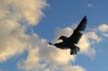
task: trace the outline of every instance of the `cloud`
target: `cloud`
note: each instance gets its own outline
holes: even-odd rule
[[[28,52],[29,52],[28,56],[27,56],[26,60],[23,60],[19,62],[18,62],[17,66],[18,64],[18,68],[23,69],[28,71],[34,69],[35,67],[38,71],[38,67],[39,65],[39,70],[43,65],[47,65],[45,66],[50,65],[58,65],[62,66],[63,65],[68,65],[70,61],[75,60],[75,56],[71,56],[68,50],[61,50],[47,44],[49,43],[44,39],[40,39],[37,35],[34,34],[31,38],[31,42],[33,42],[33,44],[29,46]]]
[[[0,62],[5,61],[12,56],[16,55],[17,54],[22,53],[25,48],[27,45],[27,41],[26,41],[28,37],[24,34],[24,29],[19,25],[14,22],[9,20],[10,21],[6,21],[2,20],[4,21],[0,21]]]
[[[29,49],[29,53],[27,59],[25,60],[20,61],[17,65],[18,65],[18,68],[28,71],[32,70],[34,71],[38,71],[40,70],[45,71],[49,70],[47,71],[54,71],[58,70],[67,71],[85,71],[85,69],[83,67],[74,65],[71,65],[70,62],[74,62],[77,57],[77,56],[70,55],[70,50],[63,50],[56,48],[53,46],[48,45],[48,41],[44,39],[40,38],[35,34],[31,37],[31,40],[32,44],[29,48],[31,49]],[[93,44],[95,44],[99,42],[100,40],[99,41],[99,36],[93,31],[89,32],[88,32],[84,34],[79,43],[77,46],[79,46],[81,50],[79,54],[84,54],[91,57],[95,56],[96,52],[97,51],[93,48],[91,48]],[[56,35],[54,41],[55,42],[59,42],[57,41],[58,37],[62,35],[67,36],[69,37],[72,33],[73,29],[71,27],[67,27],[62,29],[57,30]],[[91,43],[94,41],[95,41],[95,43]],[[30,54],[33,53],[35,54]]]
[[[24,24],[29,25],[34,25],[38,24],[38,23],[43,16],[42,9],[47,5],[45,1],[43,0],[21,0],[23,1],[15,0],[0,0],[0,62],[6,61],[8,59],[15,55],[20,54],[27,48],[30,36],[25,33],[25,26],[23,26]]]
[[[53,46],[48,45],[48,41],[45,39],[39,37],[36,33],[32,33],[32,35],[27,34],[24,32],[26,32],[25,28],[32,25],[33,26],[38,24],[38,23],[44,15],[42,12],[42,11],[45,7],[47,5],[45,0],[21,0],[23,1],[15,0],[0,0],[1,1],[0,4],[0,61],[1,63],[14,56],[23,53],[25,49],[28,53],[26,59],[22,59],[21,61],[18,61],[17,65],[19,69],[27,71],[54,71],[58,70],[67,71],[85,71],[85,69],[83,67],[75,65],[71,65],[73,64],[69,62],[74,62],[77,56],[70,55],[70,50],[62,50],[58,49]],[[92,56],[96,54],[96,53],[95,49],[91,48],[91,45],[95,44],[90,41],[94,41],[98,43],[100,41],[99,39],[100,37],[93,31],[90,32],[85,33],[80,42],[78,45],[81,49],[80,55],[81,54],[87,54],[88,56]],[[59,36],[64,35],[69,37],[72,34],[73,30],[71,27],[67,27],[65,28],[59,29],[58,32],[56,32],[55,38],[53,39],[55,42],[59,42],[57,40]]]
[[[23,60],[18,63],[18,68],[21,69],[28,70],[28,71],[36,67],[37,62],[38,64],[39,59],[38,52],[38,48],[30,48],[29,51],[28,55],[26,60]]]
[[[26,70],[26,71],[67,71],[68,70],[68,71],[87,71],[83,67],[79,66],[76,65],[76,66],[73,66],[73,65],[61,65],[61,66],[60,65],[52,65],[50,64],[49,66],[48,64],[36,64],[36,66],[33,69],[30,70]],[[24,69],[25,70],[25,69]]]
[[[27,21],[25,22],[29,25],[34,25],[38,24],[38,23],[40,20],[44,15],[41,10],[47,5],[45,1],[46,0],[21,0],[23,1],[15,0],[7,0],[9,1],[5,0],[0,0],[1,1],[0,6],[0,19],[5,19],[3,20],[10,19],[16,21],[23,21],[21,20]]]
[[[106,24],[102,24],[98,27],[99,31],[104,32],[108,32],[108,25]]]

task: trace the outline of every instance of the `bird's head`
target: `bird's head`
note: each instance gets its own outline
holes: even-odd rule
[[[60,36],[59,39],[60,40],[66,40],[68,38],[64,36]]]

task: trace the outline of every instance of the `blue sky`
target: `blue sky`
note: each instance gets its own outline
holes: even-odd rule
[[[88,22],[86,31],[87,41],[91,40],[96,42],[92,44],[90,41],[88,44],[89,46],[86,48],[92,49],[92,47],[95,52],[95,54],[91,55],[87,54],[86,55],[87,51],[85,47],[85,51],[83,51],[75,57],[71,58],[68,54],[69,58],[67,56],[67,60],[66,64],[68,69],[71,65],[73,69],[75,65],[76,66],[80,67],[77,69],[80,69],[81,67],[81,71],[107,71],[108,69],[108,60],[107,62],[108,56],[107,58],[108,50],[108,21],[108,17],[107,15],[108,11],[107,6],[108,8],[108,1],[106,0],[58,0],[47,0],[47,4],[42,0],[38,0],[40,4],[38,6],[38,2],[34,5],[30,4],[36,0],[27,0],[27,4],[25,6],[25,7],[21,8],[20,5],[23,6],[22,4],[25,4],[25,3],[22,2],[26,2],[25,0],[21,2],[17,0],[14,1],[16,2],[8,2],[12,4],[12,11],[8,10],[4,10],[5,6],[6,6],[6,9],[10,9],[8,8],[7,7],[7,3],[5,0],[3,3],[4,5],[0,5],[4,8],[0,7],[0,13],[2,13],[3,11],[3,15],[0,14],[0,16],[6,17],[6,19],[0,17],[1,20],[0,25],[4,27],[4,28],[0,30],[4,30],[5,31],[0,31],[0,34],[2,34],[6,36],[9,36],[10,39],[6,40],[8,38],[6,37],[0,36],[1,42],[0,44],[5,44],[0,46],[1,51],[0,52],[2,54],[0,57],[0,71],[40,71],[44,70],[49,71],[57,70],[59,71],[59,68],[55,69],[49,66],[52,65],[56,65],[57,61],[56,56],[54,58],[47,53],[51,53],[50,50],[53,52],[59,51],[53,48],[49,49],[46,47],[48,47],[46,42],[43,40],[48,41],[52,41],[51,42],[56,39],[56,34],[61,35],[56,31],[59,30],[62,34],[64,33],[60,31],[69,27],[72,31],[74,29],[70,27],[76,25],[79,23],[83,16],[87,15]],[[7,21],[7,20],[11,21],[12,25],[13,26],[3,25],[1,21]],[[90,33],[94,32],[96,37],[92,38],[94,37],[87,35],[89,31]],[[65,65],[65,61],[61,62],[60,63],[62,67],[61,71],[65,71],[62,65],[61,64]],[[12,35],[6,33],[8,33],[6,29],[8,29],[11,31],[16,31],[10,34]],[[23,26],[19,23],[16,21],[25,21]],[[47,66],[45,68],[39,67],[38,66],[43,64]],[[28,58],[33,58],[29,56],[31,55],[34,59],[34,63],[33,61]],[[28,8],[26,13],[26,7],[28,7],[31,5],[30,9]],[[34,67],[29,67],[29,62],[31,62],[31,66],[33,66]],[[9,14],[5,13],[5,11],[9,11]],[[42,14],[37,10],[39,10],[44,13]],[[49,61],[46,60],[48,55],[49,55],[48,60]],[[2,22],[4,23],[9,23],[11,22]],[[34,7],[37,6],[35,11]],[[63,55],[61,57],[61,55],[57,58],[62,57],[63,57]],[[65,35],[68,32],[64,32]],[[66,51],[60,51],[61,53]],[[96,40],[100,39],[99,42]],[[48,49],[49,50],[42,50],[44,49]],[[34,6],[33,9],[32,8],[31,10],[32,6]],[[30,26],[28,26],[32,24],[34,25]],[[58,58],[58,63],[59,63],[59,59]],[[6,43],[2,43],[4,42],[8,42]],[[6,51],[10,49],[8,52]],[[80,71],[80,70],[76,70],[76,71]],[[36,19],[36,21],[33,20]],[[15,24],[15,25],[12,24],[16,23]],[[9,42],[9,45],[7,44]],[[19,47],[18,48],[18,49],[15,48]],[[87,43],[82,43],[85,44]],[[6,45],[8,46],[3,46]],[[74,59],[74,58],[75,58],[75,62]],[[34,64],[36,63],[37,65]],[[27,67],[28,64],[28,69]]]
[[[103,1],[99,0],[101,1],[95,0],[96,1],[90,0],[78,0],[80,1],[76,0],[63,0],[55,1],[57,0],[52,1],[48,0],[49,7],[48,7],[44,10],[45,16],[38,26],[36,26],[37,31],[39,28],[40,36],[41,34],[43,35],[42,33],[44,33],[44,31],[50,33],[50,32],[54,32],[55,30],[55,28],[62,27],[64,27],[72,25],[77,22],[79,22],[84,15],[86,15],[88,19],[88,23],[90,23],[87,25],[91,27],[92,25],[93,27],[103,23],[107,23],[108,22],[107,19],[108,18],[106,14],[107,14],[108,11],[107,6],[107,1],[105,0]],[[42,30],[42,29],[40,30],[41,27],[45,28],[45,27],[49,26],[51,27]],[[87,5],[91,5],[90,7]],[[44,35],[46,37],[48,36],[46,34],[46,36]],[[53,35],[48,34],[51,36]],[[49,29],[49,32],[48,31]]]

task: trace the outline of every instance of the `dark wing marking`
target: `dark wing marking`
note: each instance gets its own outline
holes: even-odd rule
[[[77,27],[73,32],[73,33],[69,38],[71,42],[77,44],[79,41],[82,35],[83,34],[79,31],[84,31],[86,27],[87,21],[87,20],[86,16],[84,16],[80,23]]]

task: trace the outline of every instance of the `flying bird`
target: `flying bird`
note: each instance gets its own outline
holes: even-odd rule
[[[77,54],[80,50],[81,49],[77,46],[75,45],[78,44],[79,41],[83,34],[82,31],[84,31],[86,27],[87,23],[87,18],[85,15],[79,24],[76,28],[76,30],[75,28],[71,36],[70,34],[70,37],[62,36],[59,37],[59,40],[62,40],[62,42],[56,43],[53,44],[49,42],[49,44],[61,49],[70,49],[70,54],[73,55]]]

